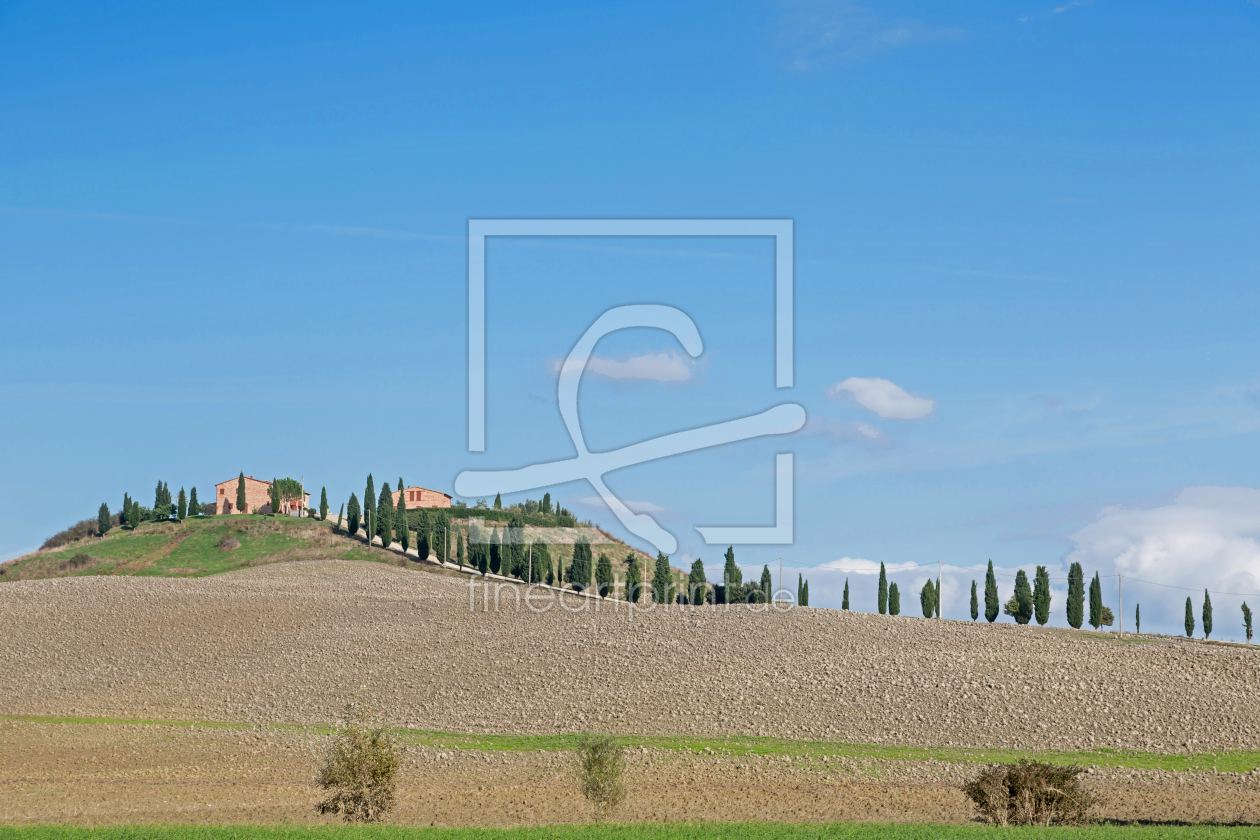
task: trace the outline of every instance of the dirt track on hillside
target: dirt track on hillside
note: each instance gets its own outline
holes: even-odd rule
[[[0,653],[0,713],[309,723],[334,720],[359,681],[368,683],[390,723],[433,730],[542,733],[588,729],[642,734],[761,735],[884,744],[1070,749],[1104,747],[1167,751],[1260,748],[1260,661],[1251,650],[1164,640],[1121,643],[1062,630],[891,617],[803,608],[777,613],[745,607],[675,608],[635,614],[568,598],[581,612],[516,613],[507,586],[502,610],[483,612],[479,593],[471,610],[468,584],[454,577],[365,563],[315,561],[271,566],[196,580],[90,577],[0,585],[4,635]]]

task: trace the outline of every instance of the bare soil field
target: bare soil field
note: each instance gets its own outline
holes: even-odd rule
[[[194,580],[92,577],[16,582],[1,586],[0,714],[309,723],[334,721],[358,684],[367,683],[389,723],[423,729],[468,732],[545,733],[587,730],[643,734],[762,735],[859,743],[1071,750],[1103,747],[1167,752],[1260,749],[1260,660],[1251,649],[1165,640],[1117,641],[1086,633],[1003,624],[985,625],[801,608],[780,612],[746,606],[635,610],[571,597],[542,614],[515,607],[516,585],[503,584],[498,611],[458,576],[360,562],[309,561],[272,565]]]
[[[223,824],[314,823],[331,821],[315,815],[314,771],[326,740],[311,733],[132,725],[60,724],[0,721],[0,824],[218,823]],[[642,748],[627,755],[627,801],[615,812],[616,821],[968,822],[973,814],[958,785],[976,771],[974,766],[935,762],[708,755]],[[576,789],[568,753],[459,750],[411,747],[400,776],[399,801],[389,820],[400,824],[502,826],[590,823],[597,816]],[[1173,773],[1116,769],[1089,774],[1084,784],[1099,799],[1093,814],[1110,820],[1260,823],[1260,778],[1257,774]]]

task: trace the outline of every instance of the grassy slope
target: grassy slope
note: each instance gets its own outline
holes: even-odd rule
[[[758,823],[746,824],[672,824],[610,824],[501,829],[380,826],[321,826],[299,827],[231,826],[109,826],[92,827],[40,826],[0,829],[0,838],[22,838],[26,840],[123,840],[243,840],[254,837],[263,840],[703,840],[749,840],[829,838],[840,840],[1062,840],[1229,840],[1260,837],[1260,830],[1252,827],[1182,826],[1126,826],[1104,825],[1063,828],[1001,828],[976,825],[868,824],[811,825]]]
[[[305,519],[238,515],[193,518],[181,523],[145,523],[135,530],[116,529],[102,538],[90,538],[51,552],[38,552],[5,564],[0,582],[57,577],[103,575],[124,575],[198,577],[250,566],[295,559],[343,558],[396,563],[397,555],[366,547],[361,542],[334,535],[329,524]],[[216,545],[225,536],[240,542],[240,548],[222,552]],[[85,565],[74,566],[71,559],[84,553],[95,559]]]
[[[1246,772],[1260,767],[1260,751],[1171,754],[1103,749],[1087,751],[1016,751],[938,747],[901,747],[739,736],[723,738],[672,736],[621,736],[616,740],[628,747],[644,747],[701,753],[707,751],[728,755],[778,755],[804,759],[845,758],[982,764],[1026,759],[1087,766],[1193,771]],[[575,748],[579,734],[526,735],[470,734],[399,728],[395,732],[405,744],[479,751],[567,751]],[[164,727],[190,727],[250,730],[257,728],[257,724],[215,721],[176,721],[141,719],[0,715],[0,721],[20,721],[72,725],[134,725]],[[263,728],[275,731],[327,733],[331,727],[288,724],[273,724]]]

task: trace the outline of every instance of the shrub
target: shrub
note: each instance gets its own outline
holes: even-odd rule
[[[395,802],[396,776],[401,764],[403,749],[394,736],[372,720],[372,709],[360,692],[346,707],[343,721],[335,731],[323,766],[319,771],[317,782],[330,795],[315,806],[319,814],[339,814],[345,822],[377,822]]]
[[[58,567],[58,571],[74,571],[101,562],[101,558],[84,553],[79,553],[62,562]]]
[[[55,549],[76,541],[95,535],[98,529],[97,519],[85,519],[47,539],[41,547],[42,551]]]
[[[240,547],[241,544],[234,538],[225,535],[217,542],[217,548],[222,551],[232,551]]]
[[[596,807],[604,818],[621,803],[626,793],[623,781],[624,767],[624,750],[612,736],[586,734],[579,737],[576,749],[577,774],[582,793]]]
[[[1077,777],[1083,772],[1082,768],[1022,760],[1016,764],[1002,764],[988,768],[975,780],[964,786],[963,790],[985,820],[995,825],[1074,825],[1085,821],[1092,799],[1081,787]]]

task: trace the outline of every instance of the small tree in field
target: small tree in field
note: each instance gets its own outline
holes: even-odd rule
[[[849,600],[849,582],[846,577],[845,586],[843,591],[842,604],[842,610],[847,611],[850,609]]]
[[[326,490],[326,487],[321,487],[321,497],[319,510],[320,520],[325,521],[328,519],[329,507]]]
[[[599,556],[595,571],[595,579],[598,594],[602,597],[607,597],[612,594],[612,590],[614,585],[614,575],[611,562],[605,554],[601,553]]]
[[[888,604],[889,614],[895,616],[900,615],[900,601],[898,585],[894,581],[889,588],[889,600]]]
[[[107,503],[102,503],[99,509],[98,513],[97,530],[99,535],[104,536],[109,530],[111,526],[111,516]]]
[[[1209,638],[1212,631],[1212,608],[1209,592],[1205,589],[1204,601],[1202,615],[1202,621],[1205,637],[1205,639]]]
[[[181,487],[178,495],[178,499],[176,509],[176,513],[178,520],[182,521],[186,519],[188,512],[188,507],[187,500],[184,489]]]
[[[1241,606],[1244,622],[1243,626],[1246,634],[1246,641],[1249,645],[1252,640],[1252,611],[1244,601]]]
[[[200,505],[197,499],[196,488],[192,487],[190,491],[188,503],[188,516],[200,516],[202,512]]]
[[[1135,619],[1136,633],[1140,635],[1140,603],[1136,605],[1135,612]]]
[[[579,737],[576,752],[576,773],[582,793],[599,811],[601,818],[605,818],[621,803],[625,796],[624,775],[624,750],[612,736],[586,734]]]
[[[970,613],[971,619],[973,622],[977,620],[979,615],[977,585],[975,580],[973,579],[971,583]]]
[[[1187,638],[1192,638],[1195,627],[1195,621],[1191,598],[1186,597],[1184,627]]]
[[[315,806],[319,814],[339,814],[345,822],[378,822],[395,802],[396,775],[401,765],[403,749],[394,736],[372,718],[373,710],[360,692],[346,707],[342,723],[334,732],[333,739],[316,782],[330,795]]]

